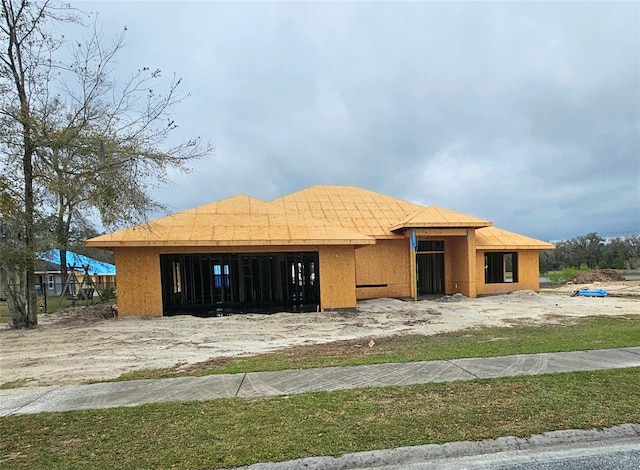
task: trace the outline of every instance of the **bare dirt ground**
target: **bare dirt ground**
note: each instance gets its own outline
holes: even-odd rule
[[[393,299],[379,299],[360,302],[356,313],[279,313],[271,315],[248,314],[209,318],[186,316],[153,318],[145,317],[104,318],[109,306],[70,309],[57,313],[40,315],[38,328],[34,330],[13,330],[6,324],[0,324],[0,383],[23,381],[29,386],[82,383],[92,379],[109,379],[134,370],[171,367],[177,364],[193,364],[218,357],[247,355],[268,352],[293,346],[327,343],[340,340],[364,339],[399,334],[431,334],[482,326],[504,326],[526,323],[554,323],[577,317],[611,315],[640,315],[640,282],[631,281],[565,286],[538,294],[531,291],[518,291],[510,294],[471,299],[456,296],[446,301],[437,300],[405,301]],[[571,297],[571,291],[580,287],[608,289],[609,296],[605,298]]]

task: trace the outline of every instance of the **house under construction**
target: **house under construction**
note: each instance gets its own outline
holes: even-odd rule
[[[497,228],[489,221],[434,206],[427,207],[356,187],[340,186],[314,186],[268,202],[245,195],[235,196],[164,217],[154,221],[87,240],[86,246],[104,248],[114,251],[118,277],[118,305],[120,315],[166,315],[183,314],[211,315],[241,312],[309,311],[356,308],[356,300],[385,297],[408,298],[459,293],[469,297],[527,289],[537,291],[539,287],[539,251],[554,248],[551,244]]]

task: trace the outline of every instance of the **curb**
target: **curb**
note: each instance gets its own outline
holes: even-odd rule
[[[640,424],[624,424],[609,428],[585,430],[562,430],[533,435],[527,438],[512,436],[502,437],[480,441],[465,441],[436,444],[352,453],[335,457],[329,456],[304,458],[282,462],[268,463],[259,463],[248,466],[236,467],[236,470],[292,470],[297,469],[320,470],[346,470],[394,466],[398,468],[442,460],[495,454],[504,452],[525,451],[542,452],[578,444],[607,444],[611,442],[633,444],[640,448]]]

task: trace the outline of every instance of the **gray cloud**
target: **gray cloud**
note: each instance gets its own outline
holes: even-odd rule
[[[352,184],[424,204],[434,204],[492,220],[500,227],[545,239],[559,239],[595,231],[605,235],[640,231],[640,18],[636,2],[545,2],[359,3],[75,2],[82,10],[98,10],[107,34],[127,24],[129,44],[119,59],[118,74],[147,64],[182,76],[190,97],[175,110],[181,138],[199,134],[216,145],[218,153],[189,176],[176,175],[173,187],[159,190],[156,196],[176,211],[239,193],[270,199],[313,184]]]

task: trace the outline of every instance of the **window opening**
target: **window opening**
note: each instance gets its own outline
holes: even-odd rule
[[[485,283],[514,283],[518,282],[518,252],[489,252],[485,254]]]
[[[418,242],[417,252],[444,252],[444,240],[422,240]]]

